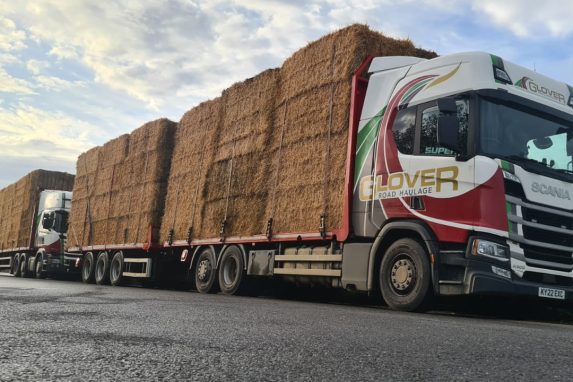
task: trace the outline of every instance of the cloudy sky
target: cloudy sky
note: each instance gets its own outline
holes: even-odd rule
[[[0,187],[7,185],[34,169],[41,168],[73,172],[77,155],[93,146],[136,128],[149,120],[165,116],[177,122],[185,111],[202,101],[216,96],[232,83],[254,75],[267,68],[279,66],[292,52],[324,34],[355,22],[365,23],[391,37],[410,38],[418,46],[436,51],[441,55],[462,51],[481,50],[490,52],[573,85],[573,3],[569,0],[306,0],[153,0],[21,0],[0,2]]]

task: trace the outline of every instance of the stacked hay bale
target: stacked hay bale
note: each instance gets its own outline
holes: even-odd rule
[[[279,70],[268,70],[255,77],[234,85],[223,93],[224,110],[217,143],[204,188],[203,218],[196,234],[201,237],[217,237],[223,224],[224,235],[252,235],[260,233],[263,228],[264,217],[267,194],[266,164],[268,152],[268,142],[272,133],[273,106]]]
[[[92,223],[93,219],[92,206],[99,160],[102,147],[97,146],[80,155],[76,163],[76,176],[73,189],[73,196],[72,207],[70,213],[67,240],[73,246],[79,246],[83,243],[90,243],[93,236],[93,227]]]
[[[66,173],[42,170],[35,170],[22,178],[15,183],[6,187],[0,191],[0,212],[3,214],[0,220],[0,249],[6,249],[24,247],[28,247],[30,243],[32,225],[39,201],[39,193],[43,190],[56,190],[71,191],[74,183],[74,175]]]
[[[166,240],[187,240],[189,228],[197,226],[204,220],[202,207],[205,203],[205,195],[204,191],[208,174],[211,168],[219,135],[223,112],[223,99],[220,97],[213,100],[205,102],[187,112],[182,118],[176,131],[165,205],[165,213],[162,220],[161,239]]]
[[[74,197],[70,219],[69,239],[72,246],[135,244],[148,243],[148,231],[151,227],[151,242],[156,242],[159,236],[160,221],[163,211],[166,183],[169,170],[176,124],[166,119],[160,119],[146,124],[131,133],[123,135],[80,155],[77,162],[77,181],[74,186]]]
[[[415,48],[410,41],[392,39],[372,31],[364,25],[354,25],[319,39],[293,54],[282,66],[279,94],[277,98],[275,116],[275,131],[283,131],[274,135],[270,144],[271,152],[282,152],[272,172],[276,186],[270,190],[272,203],[267,204],[267,218],[273,218],[276,232],[295,232],[318,231],[323,214],[327,231],[339,228],[342,224],[343,197],[350,111],[351,83],[352,75],[368,55],[379,56],[403,55],[431,58],[436,54]],[[283,140],[277,139],[282,134]]]
[[[414,47],[410,41],[392,39],[370,30],[365,25],[353,25],[313,42],[290,57],[279,70],[271,70],[231,87],[219,98],[189,111],[183,118],[175,140],[174,155],[168,187],[166,214],[163,220],[162,239],[185,240],[191,227],[194,239],[216,238],[224,221],[224,236],[247,236],[265,233],[266,222],[273,219],[273,233],[318,231],[323,218],[328,231],[342,226],[342,215],[352,75],[367,56],[404,55],[432,58],[436,54]],[[209,116],[204,115],[208,104]]]
[[[221,97],[202,104],[188,112],[182,119],[176,135],[174,152],[162,231],[165,240],[187,240],[189,235],[209,238],[219,236],[222,224],[226,235],[252,235],[262,232],[268,188],[266,176],[268,142],[272,133],[274,101],[280,72],[275,69],[266,71],[255,77],[234,85],[225,91]]]
[[[0,213],[3,217],[0,221],[0,250],[15,247],[17,239],[17,230],[13,229],[17,226],[13,224],[15,219],[12,217],[13,211],[15,191],[15,185],[14,183],[0,190]]]

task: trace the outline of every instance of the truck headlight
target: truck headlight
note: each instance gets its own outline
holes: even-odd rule
[[[472,247],[472,254],[476,256],[483,256],[496,259],[502,261],[509,261],[509,249],[507,246],[494,242],[482,239],[474,239]]]

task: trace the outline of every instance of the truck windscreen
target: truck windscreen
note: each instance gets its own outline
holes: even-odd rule
[[[480,152],[490,157],[506,159],[517,162],[536,162],[545,166],[550,169],[560,173],[572,174],[573,168],[573,160],[571,149],[573,134],[573,123],[566,121],[544,117],[540,114],[522,109],[518,109],[508,105],[480,98],[480,123],[479,140]]]

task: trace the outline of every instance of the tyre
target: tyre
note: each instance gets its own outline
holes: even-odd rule
[[[29,256],[24,253],[20,255],[20,277],[26,278],[30,278],[29,261]]]
[[[245,274],[243,257],[240,248],[236,246],[228,246],[221,256],[218,268],[218,276],[219,286],[222,293],[230,295],[238,294],[244,283]]]
[[[110,281],[111,285],[115,286],[120,285],[122,281],[122,277],[124,262],[124,258],[122,252],[118,250],[114,255],[111,262],[110,269]]]
[[[81,272],[82,282],[92,284],[95,282],[95,264],[94,257],[92,252],[87,252],[84,257]]]
[[[16,254],[13,259],[13,268],[12,266],[13,271],[12,274],[16,277],[20,277],[21,275],[21,258],[20,254]]]
[[[217,291],[218,284],[215,282],[217,278],[215,254],[211,248],[206,248],[201,251],[195,267],[195,282],[197,290],[201,293],[216,293]]]
[[[42,255],[37,255],[35,260],[34,269],[35,267],[34,277],[37,279],[43,279],[47,276],[43,270],[43,260]]]
[[[391,309],[403,311],[420,311],[428,309],[432,293],[431,289],[431,269],[427,252],[423,246],[417,241],[413,239],[405,238],[396,241],[388,248],[381,261],[379,272],[379,284],[381,293],[383,298]]]
[[[104,285],[109,283],[109,264],[110,266],[109,255],[105,252],[100,252],[97,258],[95,265],[95,280],[96,284],[100,285]]]

